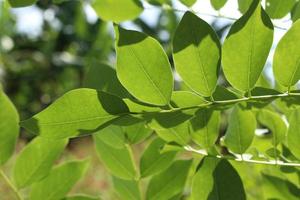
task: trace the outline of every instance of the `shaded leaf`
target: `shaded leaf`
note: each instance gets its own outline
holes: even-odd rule
[[[8,0],[8,1],[11,6],[11,7],[16,8],[30,6],[36,3],[38,1],[36,0]]]
[[[270,17],[274,19],[278,19],[282,18],[288,14],[292,9],[296,1],[294,0],[284,0],[286,1],[278,0],[266,0],[266,11]]]

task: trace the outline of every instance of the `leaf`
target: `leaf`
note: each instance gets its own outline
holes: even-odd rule
[[[191,107],[195,106],[204,105],[208,103],[205,99],[198,95],[192,92],[188,91],[174,91],[172,94],[171,101],[171,105],[175,107],[182,108]]]
[[[291,12],[291,16],[294,23],[295,22],[300,18],[300,2],[298,1],[295,5]]]
[[[275,147],[279,144],[284,141],[287,130],[287,127],[285,123],[280,115],[274,112],[264,109],[262,110],[260,110],[258,114],[258,121],[262,124],[270,129],[272,133],[272,143]]]
[[[191,164],[191,160],[178,160],[173,163],[169,168],[157,175],[153,176],[153,177],[150,181],[146,194],[146,199],[149,200],[162,200],[169,199],[183,191],[188,174]]]
[[[299,132],[300,128],[299,119],[300,121],[300,109],[296,109],[294,110],[293,110],[289,117],[289,126],[287,136],[287,142],[289,149],[295,157],[296,156],[299,160],[300,158],[300,150],[299,146],[300,136]]]
[[[1,109],[0,116],[0,166],[4,164],[12,155],[14,151],[17,140],[19,133],[19,117],[17,111],[12,103],[6,95],[2,92],[0,87],[0,111]]]
[[[58,158],[63,151],[67,144],[68,140],[51,140],[41,137],[37,137],[29,143],[20,153],[17,158],[13,170],[13,178],[15,183],[18,188],[23,188],[32,184],[33,183],[38,181],[48,175],[54,163]]]
[[[205,149],[208,150],[215,145],[215,141],[216,142],[219,135],[220,123],[220,112],[206,109],[202,109],[204,110],[199,110],[196,114],[196,116],[190,120],[191,126],[191,134],[193,141]]]
[[[173,54],[176,70],[186,84],[194,91],[204,96],[211,96],[216,87],[220,65],[221,49],[219,40],[216,34],[209,24],[204,21],[191,12],[186,12],[181,21],[175,33],[173,44]]]
[[[171,152],[162,153],[160,152],[163,147],[165,143],[164,141],[158,138],[154,139],[156,140],[153,140],[143,153],[141,157],[140,164],[141,177],[145,177],[153,175],[158,173],[168,168],[172,163],[177,153],[173,151]]]
[[[95,134],[93,137],[98,155],[99,155],[100,159],[108,170],[109,170],[111,174],[120,178],[128,180],[136,179],[137,177],[136,167],[135,167],[132,153],[130,148],[127,144],[122,148],[115,148],[111,146],[106,144],[99,136],[100,135]]]
[[[246,200],[246,196],[242,181],[236,170],[235,170],[227,160],[221,160],[216,158],[210,157],[205,157],[201,162],[196,173],[193,178],[192,187],[192,195],[193,199],[202,200]]]
[[[154,39],[142,33],[134,31],[126,30],[120,27],[115,27],[116,36],[117,68],[117,74],[118,78],[124,87],[136,98],[143,102],[155,105],[167,105],[170,100],[173,87],[173,77],[170,64],[168,58],[160,44]]]
[[[124,180],[113,176],[113,182],[114,188],[120,197],[121,200],[141,200],[141,194],[138,183],[137,181],[128,180]]]
[[[250,110],[247,110],[241,109],[238,105],[234,107],[234,108],[229,119],[229,125],[228,127],[224,138],[224,142],[229,149],[233,152],[235,153],[242,154],[249,148],[253,140],[254,134],[255,134],[256,124],[256,120],[254,116]]]
[[[265,12],[261,7],[259,0],[254,0],[249,10],[238,20],[233,24],[223,46],[222,57],[222,64],[224,73],[226,78],[232,86],[241,91],[246,92],[250,91],[255,85],[260,76],[268,56],[273,40],[273,26],[271,21]]]
[[[127,137],[128,141],[132,144],[140,143],[141,142],[151,135],[153,132],[152,130],[146,127],[145,122],[142,121],[142,122],[137,123],[132,125],[123,127],[123,129]]]
[[[300,29],[300,22],[299,20],[293,24],[293,25],[289,30],[283,37],[278,44],[274,55],[273,66],[274,75],[277,82],[282,85],[289,88],[294,85],[299,81],[300,77],[300,37],[299,33]]]
[[[30,6],[36,3],[38,1],[36,0],[8,0],[8,1],[11,6],[11,7],[16,8]]]
[[[74,161],[65,163],[53,169],[48,176],[39,182],[35,183],[32,187],[29,197],[30,200],[55,200],[62,199],[72,188],[79,179],[84,175],[87,170],[89,163],[86,159],[82,161]]]
[[[106,21],[113,21],[117,23],[128,20],[131,20],[137,18],[143,10],[143,8],[142,3],[138,0],[121,0],[123,1],[117,0],[96,0],[92,5],[96,12],[100,17],[101,18]]]
[[[278,0],[267,0],[266,3],[266,11],[271,18],[274,19],[278,19],[282,18],[288,14],[291,10],[295,4],[297,2],[294,0],[284,0],[286,1]]]
[[[219,10],[220,9],[226,4],[227,0],[211,0],[211,2],[210,0],[211,4],[214,8],[214,9]]]
[[[180,0],[180,2],[189,7],[193,6],[196,2],[198,0]]]
[[[67,197],[66,197],[63,199],[61,200],[100,200],[100,197],[95,197],[87,195],[81,194],[77,194],[79,195],[75,195]]]
[[[253,1],[254,0],[238,0],[238,5],[239,11],[243,14],[248,10],[250,6]]]
[[[90,89],[77,89],[66,93],[47,108],[26,121],[21,122],[21,126],[31,132],[47,138],[58,139],[82,136],[94,132],[102,125],[116,118],[121,115],[129,112],[125,103],[119,98],[107,93]]]
[[[125,147],[125,134],[123,131],[122,127],[117,125],[111,125],[107,127],[104,127],[106,128],[100,130],[93,134],[94,136],[98,138],[102,141],[108,145],[115,148],[119,148],[121,149]]]
[[[162,5],[170,2],[168,1],[170,0],[145,0],[151,4],[156,5]]]
[[[88,88],[90,88],[110,93],[120,97],[120,98],[124,98],[129,97],[129,95],[125,88],[123,87],[117,78],[116,71],[111,67],[105,64],[97,62],[91,62],[91,66],[90,66],[89,70],[85,76],[84,83],[83,85]]]

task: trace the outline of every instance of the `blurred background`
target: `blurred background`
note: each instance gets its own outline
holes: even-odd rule
[[[5,0],[0,0],[0,82],[4,90],[18,109],[22,121],[43,109],[58,97],[70,90],[84,86],[86,75],[91,67],[106,63],[114,67],[115,60],[113,24],[105,22],[98,18],[89,1],[79,0],[40,0],[36,5],[28,7],[15,9],[10,8]],[[189,9],[177,0],[171,0],[168,6],[157,6],[144,2],[145,11],[136,20],[120,24],[126,28],[142,31],[155,38],[162,44],[172,64],[171,47],[172,37],[183,14]],[[82,192],[99,195],[106,199],[119,199],[113,192],[109,176],[96,156],[90,137],[71,140],[66,152],[61,159],[70,158],[82,158],[90,155],[93,164],[87,176],[74,188],[73,193]],[[232,23],[241,16],[236,0],[229,0],[221,10],[217,11],[212,7],[209,0],[198,0],[191,9],[212,26],[223,41]],[[256,177],[255,173],[260,171],[261,167],[246,169],[248,173],[243,173],[247,180],[247,189],[250,195],[250,199],[263,199],[260,193],[260,179]],[[280,20],[273,20],[276,26],[275,31],[274,47],[292,23],[290,13]],[[259,84],[264,85],[274,84],[271,66],[274,49],[272,49],[264,74]],[[18,146],[17,153],[33,137],[22,130],[21,139]],[[5,197],[1,196],[6,189],[0,184],[0,199],[10,199],[9,195]],[[137,155],[145,144],[140,144],[134,147]],[[180,78],[176,77],[176,88],[185,87],[180,84]],[[13,159],[6,166],[8,174]],[[220,84],[227,85],[226,81],[220,77]],[[237,168],[242,169],[248,167],[241,164]]]

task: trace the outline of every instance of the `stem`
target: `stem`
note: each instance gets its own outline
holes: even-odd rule
[[[23,200],[23,199],[16,187],[14,186],[10,180],[5,174],[3,171],[3,170],[0,169],[0,177],[2,177],[7,186],[11,189],[11,192],[12,190],[17,200]]]
[[[208,155],[206,151],[202,150],[197,150],[195,149],[190,146],[185,146],[184,149],[190,152],[192,152],[205,156],[216,157],[214,158],[224,159],[233,160],[233,161],[249,163],[262,164],[266,165],[283,166],[287,166],[300,167],[300,163],[287,163],[282,161],[276,160],[262,161],[258,160],[254,160],[246,159],[241,154],[239,157],[241,158],[231,158],[225,157],[218,155],[214,156],[210,155]],[[235,155],[237,156],[239,155]]]

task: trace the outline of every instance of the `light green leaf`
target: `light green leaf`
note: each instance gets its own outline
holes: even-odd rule
[[[293,110],[289,117],[289,126],[287,136],[287,142],[289,149],[295,157],[296,156],[299,160],[300,158],[300,150],[299,146],[300,136],[299,129],[300,131],[300,122],[299,124],[300,118],[300,109],[295,109],[297,110]]]
[[[224,139],[224,141],[226,145],[231,151],[235,153],[242,154],[249,148],[253,140],[255,132],[256,126],[256,120],[252,112],[249,110],[241,109],[238,105],[236,106],[235,106],[231,114],[229,121],[229,125],[226,132]]]
[[[294,85],[299,81],[300,77],[300,33],[299,35],[300,27],[300,22],[299,20],[293,24],[293,25],[289,30],[283,37],[278,44],[274,56],[273,66],[274,74],[275,78],[279,84],[289,88]]]
[[[135,124],[127,126],[124,126],[123,129],[127,137],[127,139],[131,144],[135,144],[141,142],[148,137],[153,133],[153,130],[150,129],[146,127],[145,122],[140,122]]]
[[[161,111],[162,109],[162,108],[157,106],[146,104],[141,102],[135,101],[131,99],[123,99],[126,104],[128,107],[131,113],[132,112],[141,112],[139,113],[148,112],[154,112]]]
[[[53,169],[48,176],[39,182],[35,183],[32,187],[29,197],[30,200],[55,200],[62,199],[72,188],[79,179],[84,175],[90,163],[86,160],[83,161],[74,161],[65,163],[62,165]]]
[[[285,1],[279,0],[266,0],[266,11],[271,18],[274,19],[278,19],[282,18],[288,14],[292,9],[296,2],[296,0],[283,0]]]
[[[26,121],[21,122],[21,126],[25,128],[31,132],[47,138],[58,139],[85,135],[94,132],[102,125],[128,112],[128,108],[124,102],[119,98],[104,92],[98,91],[91,89],[76,89],[65,94],[44,110]]]
[[[205,99],[198,95],[192,92],[188,91],[174,91],[172,94],[171,101],[171,105],[175,107],[181,108],[197,106],[202,105],[204,105],[208,103]]]
[[[191,12],[186,12],[181,21],[175,33],[173,44],[173,54],[176,70],[179,74],[187,86],[191,88],[194,91],[204,96],[211,96],[216,87],[220,65],[221,49],[219,40],[216,34],[209,24],[204,21]]]
[[[143,8],[142,3],[138,0],[121,0],[123,1],[117,0],[95,0],[92,6],[100,17],[104,20],[109,21],[113,21],[117,23],[120,22],[137,18],[143,10]]]
[[[106,128],[100,130],[93,134],[94,135],[102,141],[108,145],[115,148],[119,148],[121,149],[125,147],[125,135],[121,126],[115,125],[111,125],[107,127],[104,127]]]
[[[36,3],[38,1],[36,0],[8,0],[8,1],[11,6],[11,7],[16,8],[30,6]]]
[[[202,109],[204,110],[199,110],[196,114],[196,116],[190,120],[191,126],[191,134],[193,141],[199,145],[203,148],[207,150],[214,146],[217,139],[219,135],[220,123],[220,112],[218,111],[214,111],[206,109]]]
[[[146,196],[147,200],[164,200],[169,199],[183,191],[188,174],[191,164],[191,160],[178,160],[173,163],[169,168],[157,175],[153,176],[153,177],[150,181],[146,194]]]
[[[238,0],[238,3],[239,11],[243,14],[248,10],[250,6],[253,1],[254,0]]]
[[[219,10],[220,9],[226,4],[227,0],[211,0],[211,5],[215,8],[213,9]]]
[[[113,182],[114,188],[118,194],[121,200],[141,200],[141,194],[138,183],[137,181],[130,180],[126,180],[118,178],[113,176]]]
[[[170,64],[168,58],[160,44],[154,39],[142,33],[134,31],[126,30],[120,27],[115,27],[117,42],[116,40],[117,62],[117,74],[118,78],[124,87],[135,97],[141,101],[156,105],[167,105],[170,100],[173,87],[173,77]]]
[[[267,127],[271,130],[272,136],[272,143],[275,147],[282,142],[285,138],[287,130],[287,127],[281,116],[275,112],[273,112],[269,110],[263,109],[264,110],[260,110],[258,114],[258,121],[263,125]]]
[[[79,195],[75,195],[67,197],[66,197],[63,199],[61,200],[100,200],[100,197],[95,197],[87,195],[81,194],[77,194]]]
[[[141,177],[145,177],[153,175],[158,173],[168,168],[172,163],[176,155],[176,152],[174,151],[163,153],[160,152],[163,147],[165,143],[164,141],[159,138],[157,138],[151,142],[142,155],[140,162],[140,165]]]
[[[246,200],[246,196],[242,181],[237,172],[231,165],[227,160],[221,160],[216,158],[210,157],[205,157],[201,162],[198,168],[198,170],[194,176],[192,184],[192,196],[194,200]]]
[[[115,148],[111,146],[106,144],[99,136],[98,134],[94,134],[93,137],[98,155],[99,155],[100,159],[106,167],[110,172],[112,174],[123,179],[129,180],[137,178],[137,174],[136,169],[134,162],[132,153],[130,148],[127,144],[122,148]]]
[[[193,6],[196,2],[198,0],[180,0],[180,2],[189,7]]]
[[[27,145],[21,152],[18,156],[15,163],[13,170],[13,178],[15,183],[18,188],[22,188],[31,185],[31,184],[40,180],[49,174],[50,171],[54,162],[60,155],[64,149],[68,141],[69,140],[51,140],[41,137],[37,137]]]
[[[1,109],[0,116],[0,166],[6,162],[11,156],[13,154],[16,143],[19,133],[19,117],[17,111],[14,106],[6,95],[2,92],[0,87],[0,111]]]
[[[232,86],[241,91],[246,92],[250,91],[255,85],[261,74],[273,42],[273,26],[271,21],[265,12],[261,7],[259,0],[254,0],[249,10],[238,20],[233,24],[223,46],[222,57],[222,64],[225,76]]]

